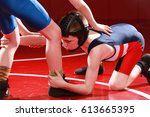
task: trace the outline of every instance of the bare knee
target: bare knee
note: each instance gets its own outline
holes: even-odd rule
[[[19,32],[17,27],[14,31],[8,34],[6,34],[4,35],[4,39],[8,40],[7,47],[8,45],[8,49],[9,48],[17,49],[19,47],[20,41],[20,37]]]
[[[52,20],[49,25],[39,32],[42,34],[50,41],[61,42],[61,30],[59,26]]]
[[[111,90],[124,90],[126,88],[126,84],[128,79],[128,75],[125,74],[120,72],[114,71],[109,81],[109,86]]]
[[[86,87],[83,93],[81,94],[86,95],[91,95],[93,91],[93,88],[89,86],[86,86]]]

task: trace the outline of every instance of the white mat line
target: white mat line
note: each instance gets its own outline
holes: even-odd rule
[[[25,61],[29,61],[42,60],[46,60],[45,56],[44,58],[38,58],[24,59],[17,59],[12,62],[20,62]],[[62,58],[66,58],[79,56],[86,55],[86,53],[78,53],[80,54],[67,55],[62,56]]]
[[[150,100],[150,95],[140,91],[134,89],[128,88],[124,89],[128,91],[136,94],[144,97]],[[31,74],[26,74],[14,73],[10,73],[10,75],[15,76],[26,76],[39,77],[47,78],[47,75]],[[71,80],[84,82],[86,80],[75,78],[66,77],[66,79]],[[108,83],[100,82],[96,81],[96,84],[107,86],[109,86]]]

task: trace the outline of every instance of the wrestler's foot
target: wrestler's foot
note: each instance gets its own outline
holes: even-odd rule
[[[64,97],[75,96],[79,96],[79,94],[69,91],[64,89],[58,88],[49,87],[48,90],[48,94],[49,96],[58,97]],[[67,82],[69,82],[65,79],[65,75],[63,75],[63,79]]]
[[[150,67],[150,54],[147,54],[143,55],[141,59],[141,60],[136,64],[140,66],[142,70],[141,74],[143,74],[146,78],[149,84],[150,84],[150,71],[148,71]]]
[[[150,71],[144,71],[141,73],[145,76],[143,77],[146,77],[147,80],[150,85]]]
[[[8,83],[8,79],[0,79],[0,98],[5,98],[3,97],[9,96],[9,91],[8,90],[9,86]]]
[[[75,70],[75,74],[80,75],[85,75],[86,74],[87,66],[85,66],[81,68]],[[104,68],[102,64],[100,64],[99,71],[98,70],[98,75],[105,73],[104,72]]]

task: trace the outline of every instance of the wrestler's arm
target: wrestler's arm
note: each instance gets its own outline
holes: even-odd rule
[[[97,23],[90,8],[89,7],[84,1],[85,0],[69,0],[72,5],[85,16],[91,26],[95,29],[103,32],[109,35],[111,35],[111,31],[112,32],[110,27],[109,26]]]
[[[78,93],[84,95],[88,95],[92,93],[95,83],[96,80],[98,76],[98,72],[99,66],[100,57],[96,56],[97,54],[95,52],[91,52],[89,56],[88,57],[88,66],[87,71],[85,77],[85,82],[82,84],[76,84],[66,83],[69,85],[65,85],[65,89]],[[98,54],[100,55],[99,52]]]
[[[50,86],[57,88],[63,88],[70,91],[83,95],[86,95],[91,94],[94,87],[95,82],[97,78],[98,74],[99,65],[100,61],[111,56],[112,56],[113,52],[114,52],[112,48],[110,47],[106,48],[106,46],[105,45],[101,45],[101,46],[93,48],[88,56],[88,66],[87,71],[85,77],[85,82],[83,83],[78,84],[74,84],[66,82],[61,78],[59,77],[61,77],[57,71],[57,76],[55,77],[50,77]],[[99,51],[100,50],[102,51]],[[113,51],[110,51],[111,50]]]
[[[24,46],[28,46],[32,48],[39,48],[45,45],[46,43],[46,38],[39,33],[35,32],[32,32],[27,29],[20,19],[16,18],[19,29],[20,35],[21,33],[20,41],[20,45]]]
[[[43,47],[46,43],[46,38],[39,33],[29,31],[24,25],[21,21],[21,20],[17,18],[17,21],[19,29],[19,33],[21,34],[20,39],[20,45],[23,46],[28,46],[32,48],[38,48]],[[6,48],[9,43],[10,43],[8,39],[7,40],[4,36],[0,39],[1,43],[0,47],[2,48]]]
[[[57,88],[61,88],[77,93],[83,95],[87,95],[91,94],[95,83],[95,81],[97,78],[97,73],[98,75],[97,71],[98,73],[99,64],[96,64],[99,62],[93,62],[95,63],[93,64],[89,63],[91,62],[93,63],[92,60],[92,58],[89,57],[88,60],[89,64],[91,65],[87,67],[89,68],[88,69],[85,77],[85,81],[84,83],[80,83],[76,84],[65,82],[61,77],[59,73],[57,71],[57,76],[55,77],[51,77],[49,78],[50,84],[50,86]],[[95,61],[96,59],[96,58],[94,59]]]

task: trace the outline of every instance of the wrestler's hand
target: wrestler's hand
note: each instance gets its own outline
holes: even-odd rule
[[[0,40],[0,47],[2,48],[6,48],[9,43],[9,40],[7,39],[3,36]]]
[[[110,36],[111,36],[112,30],[110,29],[112,28],[107,25],[100,24],[96,23],[98,24],[94,27],[92,27],[96,30],[98,30]]]
[[[64,80],[58,71],[55,71],[55,72],[57,76],[48,76],[49,79],[48,84],[50,86],[56,88],[64,88],[64,86],[65,86],[67,82],[65,81]]]

